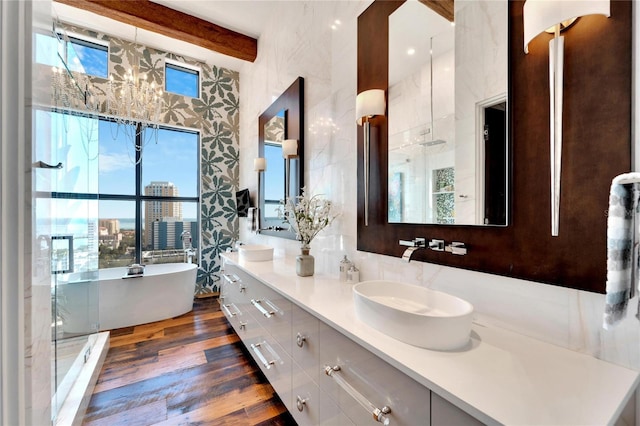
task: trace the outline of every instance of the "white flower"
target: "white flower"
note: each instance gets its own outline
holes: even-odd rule
[[[308,246],[313,239],[322,229],[331,224],[338,215],[332,212],[332,204],[329,200],[322,199],[317,195],[309,197],[306,192],[305,187],[302,190],[302,196],[287,199],[284,204],[284,215],[290,226],[304,246]]]

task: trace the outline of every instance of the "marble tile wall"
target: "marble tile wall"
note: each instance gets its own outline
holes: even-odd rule
[[[344,253],[355,261],[361,272],[361,279],[383,279],[400,280],[448,292],[466,299],[475,305],[477,323],[497,325],[542,340],[631,368],[640,369],[640,323],[631,315],[611,332],[602,329],[603,295],[420,262],[404,263],[398,258],[356,251],[356,138],[355,109],[357,58],[357,17],[371,1],[348,1],[274,2],[270,23],[260,38],[258,57],[254,64],[247,64],[241,69],[240,160],[240,186],[249,188],[255,197],[257,178],[253,169],[253,159],[258,153],[258,116],[298,76],[305,77],[305,113],[308,127],[322,118],[331,118],[338,128],[334,134],[306,132],[305,183],[312,192],[325,194],[342,212],[340,218],[312,242],[312,253],[316,259],[316,273],[338,276],[338,263]],[[256,235],[247,231],[245,222],[241,222],[241,241],[266,243],[287,254],[297,254],[299,245],[294,241]],[[631,302],[634,308],[638,302],[637,298]]]

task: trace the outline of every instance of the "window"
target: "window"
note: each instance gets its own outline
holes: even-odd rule
[[[200,72],[198,68],[194,67],[190,67],[185,64],[174,63],[167,60],[165,63],[165,91],[191,97],[199,97],[200,89]]]
[[[39,33],[36,33],[36,62],[47,65],[59,67],[63,67],[63,62],[66,64],[69,70],[103,78],[108,78],[108,45],[103,43],[96,39],[92,40],[60,34],[56,37]]]
[[[182,233],[188,230],[191,234],[193,248],[199,247],[199,136],[197,132],[165,127],[158,129],[157,138],[142,134],[137,136],[136,143],[140,149],[140,155],[136,151],[133,141],[127,139],[116,123],[103,119],[100,128],[100,192],[98,196],[101,201],[100,218],[102,224],[100,230],[104,235],[110,236],[109,226],[118,226],[121,230],[117,238],[105,238],[113,244],[110,251],[105,249],[100,252],[101,267],[106,267],[107,257],[115,252],[120,258],[146,263],[161,263],[183,261]],[[112,266],[122,266],[111,257]]]
[[[102,44],[73,37],[69,37],[66,46],[66,61],[70,70],[80,72],[86,74],[103,78],[108,78],[108,47]]]
[[[159,129],[157,138],[139,134],[134,142],[115,122],[106,118],[92,119],[61,112],[37,112],[51,116],[47,123],[53,129],[67,129],[67,142],[52,154],[53,160],[65,162],[65,169],[78,171],[68,175],[72,182],[68,186],[63,179],[52,188],[37,188],[52,193],[54,198],[67,204],[59,204],[73,211],[87,211],[88,207],[97,208],[89,217],[99,218],[87,227],[94,232],[88,241],[98,244],[99,268],[126,266],[134,262],[159,263],[183,261],[184,253],[181,236],[187,230],[191,235],[193,248],[199,248],[199,132],[164,127]],[[88,246],[86,232],[81,240],[74,237],[74,245]],[[97,181],[87,169],[98,167]],[[98,134],[93,140],[87,136]]]

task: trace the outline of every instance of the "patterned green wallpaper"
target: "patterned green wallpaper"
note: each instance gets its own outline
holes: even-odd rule
[[[239,76],[238,72],[196,61],[183,56],[151,48],[75,26],[65,25],[66,31],[109,42],[109,75],[113,74],[116,79],[123,77],[137,57],[140,64],[140,71],[147,74],[148,81],[154,81],[158,87],[164,87],[164,68],[165,58],[201,67],[201,98],[193,98],[171,93],[164,93],[165,107],[161,122],[168,125],[185,127],[199,130],[201,143],[201,258],[196,287],[196,294],[218,291],[220,264],[219,254],[231,246],[233,241],[239,238],[239,231],[235,195],[239,185]],[[91,78],[101,100],[101,110],[106,111],[105,94],[107,79]]]

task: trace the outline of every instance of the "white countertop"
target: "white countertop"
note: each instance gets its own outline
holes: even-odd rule
[[[436,351],[415,347],[387,336],[359,321],[355,314],[351,285],[321,274],[310,277],[298,277],[295,272],[295,257],[274,256],[273,262],[246,262],[239,259],[237,253],[223,253],[223,258],[238,265],[247,272],[307,311],[380,357],[409,376],[486,424],[533,425],[602,425],[614,423],[640,381],[638,372],[579,353],[502,329],[473,323],[471,344],[459,351]]]

